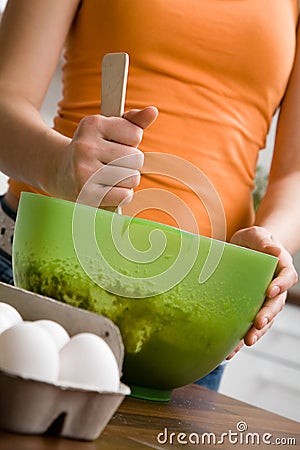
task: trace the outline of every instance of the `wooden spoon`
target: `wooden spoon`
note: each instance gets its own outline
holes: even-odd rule
[[[128,54],[123,52],[119,52],[115,53],[109,53],[104,55],[102,62],[102,80],[101,103],[101,114],[105,116],[109,116],[122,117],[124,113],[124,109],[126,93],[127,80],[128,76],[129,58]],[[104,207],[104,209],[114,212],[122,213],[120,205],[117,207]]]

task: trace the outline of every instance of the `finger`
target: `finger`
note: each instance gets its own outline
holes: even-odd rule
[[[245,345],[250,346],[254,345],[266,332],[270,329],[274,322],[274,319],[269,323],[263,329],[259,330],[254,326],[250,329],[244,338]]]
[[[107,128],[112,125],[106,122],[111,118],[103,118],[104,120],[99,116],[92,116],[82,119],[76,131],[72,143],[75,157],[77,161],[97,160],[105,164],[109,163],[126,167],[138,170],[143,166],[144,160],[144,154],[134,146],[139,143],[142,133],[141,129],[131,124],[127,121],[123,119],[117,119],[122,121],[122,126],[125,130],[124,135],[120,136],[121,142],[116,142],[106,139],[113,134],[107,132]],[[127,139],[128,125],[139,130],[139,135],[133,139]],[[102,125],[102,132],[100,133],[99,129]],[[126,139],[131,142],[127,145]],[[117,141],[118,136],[115,136]]]
[[[272,256],[279,257],[282,251],[282,247],[280,245],[273,242],[272,241],[268,242],[267,240],[263,240],[261,244],[261,251],[268,254]]]
[[[109,186],[121,187],[130,188],[134,188],[138,186],[140,182],[140,172],[136,170],[129,169],[124,167],[120,167],[108,165],[104,165],[94,174],[91,181],[98,184]]]
[[[133,196],[133,191],[134,190],[125,188],[119,187],[111,187],[107,190],[107,194],[104,197],[102,201],[101,206],[120,206],[122,207],[127,204],[132,200]]]
[[[281,269],[278,275],[270,284],[267,290],[266,294],[268,298],[273,298],[286,291],[292,286],[297,283],[298,277],[296,270],[292,264],[291,266],[285,267]]]
[[[264,303],[262,307],[256,316],[254,322],[254,326],[259,330],[263,329],[266,326],[274,319],[279,312],[281,312],[285,304],[287,293],[285,292],[272,299],[267,298]]]
[[[103,163],[135,170],[139,170],[143,167],[144,161],[144,153],[137,149],[137,148],[124,145],[109,141],[104,141],[102,149],[99,153],[99,157]]]
[[[78,199],[78,202],[97,208],[107,206],[122,206],[129,203],[132,199],[134,190],[120,187],[103,186],[98,184],[91,183],[87,185],[85,190],[83,191]]]
[[[244,340],[241,340],[237,347],[227,356],[226,360],[231,360],[240,350],[244,345]]]
[[[136,147],[140,144],[143,134],[143,129],[137,125],[123,118],[115,117],[107,117],[99,115],[85,116],[80,122],[74,136],[75,140],[82,141],[91,146],[92,148],[101,146],[101,140],[112,141],[129,146]]]
[[[145,129],[149,127],[156,119],[158,115],[158,111],[156,107],[152,106],[148,106],[150,107],[147,107],[142,110],[131,110],[125,113],[123,117],[127,119],[127,120],[143,129]]]

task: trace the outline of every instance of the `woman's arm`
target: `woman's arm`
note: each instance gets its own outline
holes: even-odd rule
[[[291,255],[300,248],[300,206],[299,202],[300,182],[300,29],[298,25],[295,62],[286,93],[281,106],[276,135],[274,151],[268,186],[265,196],[261,203],[256,216],[255,226],[240,230],[231,238],[233,243],[244,246],[277,256],[279,260],[276,276],[268,288],[264,304],[255,319],[254,324],[245,337],[244,341],[248,345],[253,345],[267,330],[272,324],[276,316],[282,309],[285,303],[288,289],[296,283],[298,278]]]
[[[79,0],[29,0],[9,0],[1,21],[0,32],[0,113],[1,117],[0,126],[0,166],[2,171],[8,175],[43,189],[49,171],[48,154],[54,155],[61,147],[68,144],[69,140],[54,132],[50,132],[48,127],[44,123],[38,111],[42,103],[49,84],[58,62],[65,39],[72,22],[78,6]]]
[[[272,235],[279,240],[290,253],[295,253],[300,247],[300,235],[299,231],[300,221],[300,207],[299,203],[300,181],[300,26],[298,26],[297,37],[297,51],[293,70],[282,106],[280,112],[277,129],[274,151],[268,186],[266,194],[259,208],[256,219],[256,224],[269,230]]]
[[[75,201],[78,194],[85,183],[96,171],[101,170],[88,186],[86,201],[98,205],[97,201],[114,183],[109,180],[122,179],[125,173],[126,178],[116,186],[112,188],[104,199],[101,205],[116,205],[131,195],[132,189],[139,183],[139,170],[143,163],[143,154],[137,149],[143,134],[142,129],[146,127],[156,118],[157,112],[156,108],[147,108],[141,111],[129,112],[125,116],[128,120],[117,118],[108,118],[97,115],[84,118],[80,123],[72,140],[49,128],[42,119],[38,111],[42,103],[50,81],[55,70],[67,35],[76,15],[80,2],[76,0],[9,0],[0,28],[0,169],[9,176],[30,184],[55,196]],[[119,168],[113,165],[113,160],[128,155],[125,167]]]

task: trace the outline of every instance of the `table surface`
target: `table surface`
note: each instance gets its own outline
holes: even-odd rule
[[[118,450],[166,449],[183,448],[226,449],[239,448],[269,449],[273,447],[300,449],[300,424],[296,422],[230,398],[197,385],[190,385],[174,391],[171,400],[165,403],[144,400],[127,397],[121,405],[99,438],[92,442],[84,442],[46,436],[29,436],[13,434],[0,431],[0,450],[103,450],[107,449]]]

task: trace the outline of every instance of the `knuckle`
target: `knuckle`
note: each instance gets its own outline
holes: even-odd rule
[[[80,126],[83,127],[97,127],[103,123],[103,119],[102,116],[98,115],[90,115],[83,117],[80,122]]]
[[[132,143],[134,147],[136,147],[141,143],[143,136],[143,131],[140,127],[136,126],[135,125],[132,134]]]
[[[260,227],[256,225],[252,226],[254,227],[251,227],[251,231],[254,233],[258,233],[260,229]]]
[[[80,137],[73,142],[74,156],[74,157],[77,161],[77,159],[81,158],[81,156],[85,156],[89,155],[95,151],[95,147],[92,142],[88,142]]]
[[[128,177],[127,182],[128,187],[133,188],[137,187],[140,183],[140,178],[141,180],[140,174],[138,171],[137,173]]]
[[[95,134],[95,130],[100,137],[104,137],[108,133],[109,127],[108,122],[109,118],[99,115],[89,115],[82,118],[79,123],[76,133],[77,137],[82,135],[87,136],[90,138],[90,136],[94,136],[93,131]]]
[[[134,171],[139,171],[142,167],[144,163],[144,155],[141,151],[134,147],[130,147],[130,148],[127,147],[126,151],[130,153],[128,153],[122,154],[118,159],[118,165],[120,165],[126,168],[130,169]]]
[[[117,204],[123,204],[128,203],[129,199],[131,199],[132,194],[132,190],[128,188],[115,188],[114,198],[115,198]]]
[[[262,242],[263,241],[267,240],[266,239],[265,232],[264,234],[264,229],[261,227],[257,225],[255,225],[249,229],[255,236],[261,236],[263,232]]]
[[[80,141],[75,144],[74,148],[73,157],[73,163],[75,168],[79,171],[85,170],[89,169],[91,171],[95,170],[101,166],[100,149],[92,142],[80,142]]]
[[[89,127],[97,128],[101,127],[101,125],[103,122],[102,117],[99,115],[89,115],[91,116],[86,116],[81,119],[79,123],[78,130],[81,131],[79,130],[85,131],[86,128],[91,128]]]
[[[298,273],[294,267],[293,269],[293,281],[295,285],[299,280],[299,276]]]

